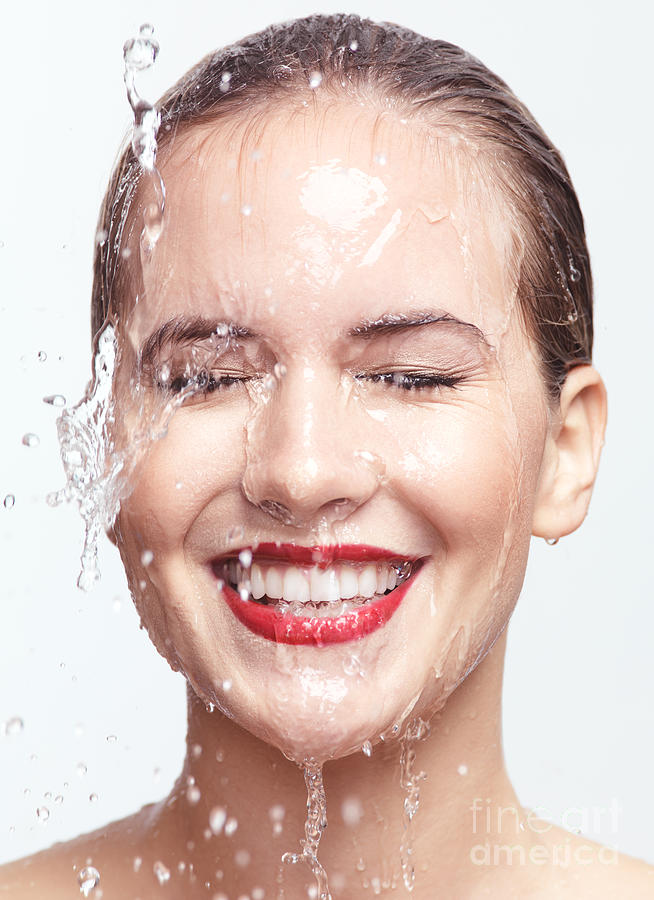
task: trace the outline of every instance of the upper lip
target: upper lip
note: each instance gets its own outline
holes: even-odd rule
[[[213,563],[236,559],[244,551],[251,551],[254,557],[261,559],[277,560],[291,563],[326,567],[333,563],[341,560],[355,562],[397,560],[412,562],[417,561],[420,557],[414,554],[408,554],[365,544],[342,544],[303,546],[289,543],[271,542],[255,542],[237,548],[212,559]]]

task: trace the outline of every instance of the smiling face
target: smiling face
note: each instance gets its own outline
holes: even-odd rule
[[[117,396],[128,438],[130,426],[129,363],[140,354],[145,394],[164,403],[177,393],[187,396],[138,468],[131,495],[123,502],[118,523],[119,545],[141,615],[159,651],[183,671],[199,695],[295,759],[340,757],[375,739],[409,714],[429,716],[501,635],[520,591],[526,563],[538,479],[549,420],[545,389],[520,320],[506,258],[509,236],[507,213],[497,197],[486,190],[475,161],[456,141],[407,123],[343,106],[296,116],[283,112],[269,115],[256,137],[224,122],[183,137],[163,166],[168,206],[164,231],[143,269],[143,291],[121,326],[124,354]]]

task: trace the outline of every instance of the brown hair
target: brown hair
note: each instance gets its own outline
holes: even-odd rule
[[[592,278],[581,210],[568,172],[561,156],[529,112],[500,78],[467,52],[445,41],[429,39],[397,25],[342,14],[311,16],[267,28],[203,59],[176,83],[156,104],[161,113],[160,148],[170,142],[179,131],[223,116],[244,117],[272,103],[294,105],[311,93],[310,81],[320,74],[322,90],[332,97],[360,96],[389,98],[406,116],[454,124],[485,147],[493,164],[493,178],[516,216],[522,232],[521,252],[513,254],[514,276],[521,313],[529,334],[539,350],[543,376],[551,399],[556,402],[567,373],[575,365],[590,362],[592,347]],[[128,145],[114,170],[101,210],[99,228],[102,238],[96,247],[92,304],[92,328],[96,336],[109,313],[117,314],[125,287],[125,266],[120,263],[129,208],[139,184],[139,165]]]

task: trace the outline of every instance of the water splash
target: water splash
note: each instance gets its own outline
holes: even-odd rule
[[[145,176],[144,189],[155,197],[146,205],[143,215],[144,226],[141,236],[142,247],[146,252],[152,250],[162,232],[165,203],[165,188],[163,180],[156,166],[157,144],[157,135],[161,120],[159,111],[147,100],[140,96],[136,88],[136,74],[153,66],[159,51],[159,44],[153,36],[153,27],[147,23],[140,27],[138,37],[128,39],[123,46],[124,72],[124,81],[134,120],[131,143],[133,152],[138,161]]]
[[[300,853],[294,853],[288,852],[283,855],[282,862],[291,865],[304,862],[308,865],[316,879],[317,887],[316,900],[332,900],[329,888],[327,874],[324,868],[318,859],[318,850],[323,831],[327,825],[326,800],[322,774],[322,766],[314,760],[308,760],[303,767],[304,777],[307,790],[307,817],[305,823],[305,839],[300,842],[302,848]]]
[[[408,892],[412,892],[415,884],[415,870],[412,859],[414,847],[414,835],[413,820],[418,810],[420,798],[420,782],[426,777],[424,772],[415,772],[414,767],[416,755],[414,746],[417,741],[426,737],[429,732],[429,726],[419,718],[410,723],[403,738],[400,761],[400,783],[404,793],[403,818],[403,835],[400,850],[400,856],[402,876],[405,887]]]
[[[123,455],[113,453],[113,445],[109,432],[113,411],[111,395],[117,352],[117,345],[113,326],[107,325],[98,339],[98,349],[94,362],[94,378],[90,392],[72,409],[65,409],[57,421],[57,427],[61,456],[66,477],[66,487],[48,497],[48,502],[52,507],[66,501],[77,501],[85,527],[84,543],[81,558],[81,570],[77,583],[80,589],[88,591],[100,578],[97,562],[98,542],[102,529],[111,525],[117,513],[123,481],[120,476],[124,463]]]

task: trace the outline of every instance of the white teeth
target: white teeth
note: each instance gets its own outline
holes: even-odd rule
[[[265,595],[265,583],[261,568],[258,564],[253,564],[250,571],[251,592],[254,599],[259,599]]]
[[[321,570],[314,566],[310,573],[311,599],[312,603],[327,602],[337,602],[340,598],[340,586],[336,571],[332,568],[325,570]]]
[[[310,600],[310,593],[309,584],[303,573],[297,567],[290,567],[285,570],[283,581],[283,599],[289,602],[306,603]]]
[[[254,562],[246,569],[234,559],[225,564],[224,574],[220,577],[228,581],[235,587],[241,586],[250,592],[252,600],[260,601],[263,597],[293,606],[293,613],[300,615],[341,615],[346,609],[355,607],[376,596],[380,596],[406,580],[411,573],[411,563],[391,563],[381,562],[360,566],[350,563],[336,563],[323,570],[319,566],[303,567],[288,565],[272,565],[265,562]]]
[[[367,598],[374,596],[377,588],[377,578],[376,567],[373,565],[368,565],[359,573],[359,592],[360,596]]]
[[[276,567],[270,567],[265,574],[265,592],[268,597],[272,599],[281,599],[283,595],[283,580],[281,572]]]
[[[343,566],[341,569],[339,580],[340,584],[340,596],[344,599],[350,599],[358,595],[358,589],[359,589],[357,573],[350,567]]]

